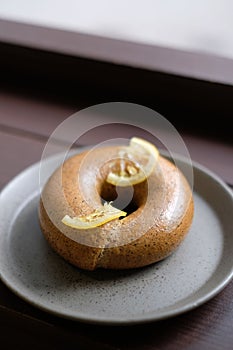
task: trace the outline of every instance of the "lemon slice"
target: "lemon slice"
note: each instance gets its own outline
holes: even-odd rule
[[[129,146],[122,147],[119,152],[119,158],[110,164],[110,171],[107,177],[106,181],[111,184],[124,187],[137,184],[142,182],[146,180],[150,175],[156,166],[159,154],[158,149],[154,145],[147,141],[141,138],[133,137],[130,141]]]
[[[108,222],[123,216],[127,216],[127,213],[116,208],[111,205],[111,202],[107,203],[107,201],[101,208],[97,209],[92,213],[86,216],[74,217],[72,218],[66,214],[62,220],[63,223],[68,226],[73,228],[85,230],[85,229],[89,229],[97,227],[102,225]]]

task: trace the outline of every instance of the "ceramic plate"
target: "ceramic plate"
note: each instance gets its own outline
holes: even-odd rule
[[[98,270],[94,272],[87,272],[77,269],[66,262],[50,249],[39,228],[37,213],[39,194],[38,176],[39,172],[39,162],[24,171],[6,186],[1,195],[1,202],[3,207],[0,212],[0,272],[2,281],[19,296],[34,306],[61,317],[90,323],[109,324],[133,324],[157,320],[177,315],[197,307],[213,297],[223,289],[231,279],[233,275],[233,193],[217,176],[198,164],[194,164],[194,190],[195,212],[193,224],[186,238],[176,251],[171,256],[160,262],[144,268],[125,271],[108,271]],[[45,161],[49,176],[57,163],[54,157]]]

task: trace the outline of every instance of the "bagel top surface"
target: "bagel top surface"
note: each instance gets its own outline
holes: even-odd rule
[[[108,162],[117,157],[120,148],[116,146],[100,147],[76,155],[65,161],[63,165],[53,173],[44,188],[41,197],[44,208],[51,222],[59,232],[78,244],[101,248],[108,248],[131,244],[136,241],[151,239],[152,235],[168,235],[175,231],[179,226],[186,215],[192,201],[192,194],[191,189],[186,179],[179,169],[170,161],[159,155],[156,167],[145,181],[121,190],[115,186],[106,182],[108,174]],[[61,220],[67,215],[74,217],[84,217],[91,214],[97,208],[103,205],[103,201],[113,201],[113,205],[121,195],[122,199],[119,203],[126,206],[118,208],[127,212],[127,217],[117,218],[97,227],[84,230],[75,229],[64,224]],[[187,228],[191,222],[193,210],[189,211],[189,222]]]

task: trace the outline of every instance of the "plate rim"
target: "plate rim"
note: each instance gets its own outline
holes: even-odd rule
[[[43,305],[30,298],[22,292],[7,277],[3,275],[1,267],[1,260],[0,263],[0,280],[16,295],[20,298],[34,307],[52,315],[65,319],[97,325],[127,325],[142,324],[166,319],[180,315],[196,308],[207,302],[221,292],[229,283],[233,278],[233,264],[230,271],[214,288],[213,288],[204,295],[200,296],[196,301],[192,301],[182,306],[169,311],[169,307],[166,307],[166,311],[146,313],[144,315],[130,318],[120,318],[92,316],[86,315],[82,312],[75,315],[58,311],[51,307]],[[226,192],[233,201],[233,192],[229,186],[225,183],[221,177],[205,166],[195,161],[192,161],[193,170],[199,172],[203,175],[210,177],[214,182],[219,184],[222,190]],[[18,182],[25,174],[30,175],[31,172],[36,170],[40,164],[40,160],[26,168],[8,182],[3,188],[0,193],[0,198],[5,191],[10,190],[10,187]],[[60,156],[57,154],[45,159],[45,161],[51,162],[55,158]],[[184,157],[176,154],[176,159],[184,162],[186,161]],[[79,147],[76,152],[80,152],[87,147]],[[195,191],[195,178],[194,181],[194,186],[193,191]],[[38,184],[38,191],[39,189],[39,182]],[[191,296],[190,294],[187,298]]]

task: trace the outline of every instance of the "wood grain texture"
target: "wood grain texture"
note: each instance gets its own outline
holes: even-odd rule
[[[0,53],[1,81],[12,90],[13,87],[18,93],[23,91],[28,95],[33,91],[37,96],[46,100],[49,95],[60,105],[59,101],[76,108],[96,103],[112,101],[126,101],[144,105],[156,110],[173,123],[192,132],[197,132],[203,136],[209,135],[232,142],[232,135],[230,127],[230,117],[233,111],[232,98],[233,86],[195,79],[186,78],[175,74],[170,74],[159,71],[154,71],[143,69],[135,69],[130,66],[118,65],[114,63],[105,63],[100,61],[84,59],[68,55],[56,54],[46,51],[31,49],[24,47],[0,43]]]
[[[63,103],[57,98],[43,99],[43,95],[38,96],[32,92],[28,95],[22,92],[12,92],[2,89],[0,92],[0,133],[2,130],[2,135],[0,138],[0,156],[10,165],[2,171],[6,172],[10,170],[13,163],[20,159],[20,154],[24,155],[22,162],[22,166],[16,168],[15,174],[31,163],[26,159],[39,160],[39,152],[42,153],[43,147],[54,130],[65,120],[85,106],[77,100],[75,104],[67,105]],[[181,135],[187,147],[192,159],[207,167],[221,177],[228,183],[233,184],[233,168],[232,164],[233,156],[233,144],[224,142],[221,140],[202,137],[201,135],[188,133],[178,126],[177,130]],[[134,130],[143,137],[151,137],[131,126],[121,125],[113,125],[109,124],[89,131],[78,140],[78,144],[85,145],[95,144],[103,141],[109,138],[122,137],[130,137],[134,136]],[[96,115],[94,119],[101,123],[101,116]],[[32,143],[32,148],[29,153],[29,147],[31,141]],[[103,123],[108,123],[108,120],[104,120]],[[10,138],[8,143],[7,138],[8,134]],[[90,99],[90,105],[92,105],[92,99]],[[150,130],[155,133],[157,130]],[[14,150],[20,153],[17,154]]]
[[[0,184],[1,188],[17,175],[27,167],[40,160],[43,149],[45,143],[42,141],[34,140],[16,135],[7,133],[0,131],[0,159],[3,165],[4,164],[1,168]]]

